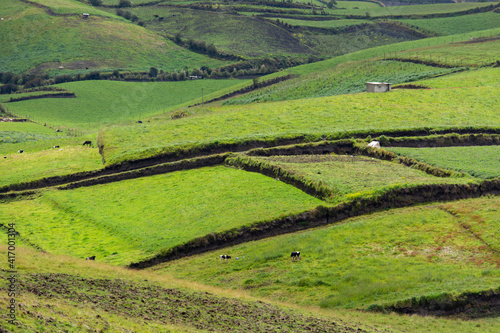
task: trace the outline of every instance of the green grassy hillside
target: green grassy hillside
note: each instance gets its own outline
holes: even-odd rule
[[[94,15],[84,21],[79,15],[61,16],[50,16],[42,9],[32,6],[27,6],[18,0],[12,0],[13,4],[9,5],[8,10],[9,15],[0,23],[0,43],[2,47],[0,53],[0,71],[5,72],[9,71],[19,73],[40,66],[39,70],[56,69],[59,65],[69,69],[100,69],[121,68],[147,70],[153,66],[166,71],[179,70],[186,66],[190,68],[199,67],[203,65],[216,66],[224,62],[190,52],[146,29],[119,19],[101,17]]]
[[[64,128],[76,128],[89,132],[93,132],[106,125],[137,120],[170,111],[188,102],[201,100],[202,90],[206,98],[210,98],[211,93],[244,83],[238,80],[189,80],[178,82],[152,82],[148,83],[134,82],[104,81],[83,81],[60,84],[55,86],[72,91],[76,94],[76,98],[49,98],[8,103],[4,104],[6,109],[16,115],[27,116],[40,122],[46,122]],[[106,94],[101,93],[106,90]]]
[[[282,301],[333,308],[366,308],[373,304],[391,304],[395,302],[425,295],[456,294],[466,291],[476,291],[497,288],[500,281],[498,270],[498,241],[491,238],[491,232],[499,216],[499,198],[489,198],[395,210],[347,220],[343,224],[250,243],[229,248],[224,251],[234,258],[226,264],[209,265],[205,263],[216,260],[216,253],[209,253],[163,264],[150,270],[157,272],[172,274],[176,277],[228,289],[243,289],[254,295],[263,296]],[[301,251],[302,261],[292,263],[289,257],[292,251]],[[467,230],[469,226],[477,233],[478,238]],[[492,246],[485,250],[485,242]],[[461,211],[460,215],[455,215],[455,211]]]
[[[347,132],[420,128],[421,127],[444,128],[462,126],[491,126],[500,122],[498,107],[498,88],[485,86],[472,88],[457,88],[417,91],[403,90],[394,91],[388,94],[373,94],[367,93],[281,102],[259,103],[243,106],[228,106],[212,109],[213,112],[173,121],[169,120],[158,121],[147,125],[147,132],[142,126],[110,127],[100,132],[100,142],[104,147],[104,155],[108,164],[118,163],[130,159],[149,157],[161,153],[225,143],[243,142],[256,139],[270,141],[276,138],[293,137],[309,135],[318,139],[323,135],[340,136]],[[462,101],[457,105],[456,100]]]
[[[308,195],[293,187],[261,175],[219,166],[219,167],[179,172],[66,191],[50,191],[32,200],[19,200],[0,204],[0,223],[15,222],[21,235],[48,252],[84,257],[91,252],[97,255],[99,260],[119,265],[126,265],[156,254],[160,251],[206,235],[309,210],[319,205],[321,201]],[[59,236],[57,241],[52,235],[56,229]],[[18,207],[26,207],[20,213]]]

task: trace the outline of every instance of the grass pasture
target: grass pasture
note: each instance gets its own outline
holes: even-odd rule
[[[348,199],[386,190],[396,186],[408,186],[424,184],[461,184],[471,182],[471,178],[442,178],[429,175],[422,171],[406,167],[398,163],[379,160],[363,156],[356,156],[352,157],[344,155],[304,155],[292,156],[251,157],[251,159],[278,167],[303,179],[305,183],[323,184],[332,190],[333,196],[329,201],[340,202]]]
[[[488,12],[486,13],[470,14],[470,15],[450,17],[426,19],[403,19],[399,21],[419,28],[428,31],[436,33],[440,35],[454,35],[469,32],[497,28],[500,26],[499,19],[500,21],[500,14],[493,12]]]
[[[500,38],[498,36],[491,38],[485,37],[484,39],[472,40],[465,42],[445,44],[443,45],[430,46],[412,50],[400,52],[394,55],[396,59],[412,59],[432,61],[443,64],[454,66],[468,66],[475,67],[493,64],[500,59],[497,51],[500,46]]]
[[[325,135],[340,136],[351,131],[363,131],[419,128],[423,127],[442,128],[461,126],[493,126],[500,123],[498,88],[486,86],[484,87],[428,90],[420,91],[400,90],[384,94],[372,94],[368,93],[280,102],[260,103],[242,106],[226,106],[212,109],[211,113],[181,119],[160,121],[142,126],[135,125],[106,128],[100,132],[101,143],[105,145],[104,156],[108,164],[118,163],[129,159],[135,159],[148,157],[163,153],[223,143],[232,143],[260,139],[269,141],[279,137],[294,137],[302,135],[320,136]]]
[[[9,111],[17,115],[25,115],[38,120],[67,128],[76,128],[87,131],[93,131],[105,125],[142,119],[148,117],[170,111],[190,101],[201,100],[202,88],[206,98],[218,91],[242,84],[247,82],[236,80],[189,80],[178,82],[153,82],[149,83],[109,81],[84,81],[65,83],[56,86],[70,90],[76,94],[77,98],[40,99],[9,103],[6,106]],[[106,94],[101,93],[106,90]]]
[[[493,197],[452,203],[393,210],[347,220],[343,224],[254,242],[228,248],[225,252],[234,258],[227,263],[219,264],[214,252],[163,264],[150,270],[160,273],[172,274],[176,277],[224,288],[245,290],[256,296],[266,297],[280,301],[331,308],[366,308],[373,304],[390,304],[413,297],[486,290],[499,287],[500,275],[497,268],[500,258],[494,249],[484,250],[484,244],[462,226],[466,224],[477,227],[484,225],[492,231],[499,217],[500,199]],[[290,251],[301,251],[302,261],[290,262]],[[470,215],[464,213],[458,218],[447,212],[452,209],[468,211]]]
[[[471,87],[488,86],[499,87],[500,83],[500,70],[496,68],[480,68],[480,69],[461,72],[434,78],[421,80],[413,83],[421,86],[422,85],[434,89],[460,87]]]
[[[31,0],[32,2],[40,4],[45,6],[49,8],[57,14],[71,14],[80,15],[83,13],[88,13],[92,15],[106,16],[109,17],[118,18],[118,16],[110,14],[97,8],[77,0]]]
[[[425,15],[461,12],[476,8],[491,6],[491,3],[481,3],[478,2],[474,3],[448,3],[430,4],[406,6],[401,6],[381,7],[377,5],[371,8],[364,8],[356,9],[352,8],[326,10],[335,15],[351,15],[364,16],[368,12],[370,17],[402,16]],[[342,5],[337,7],[343,7]]]
[[[438,68],[420,64],[406,63],[395,61],[380,61],[366,60],[368,61],[347,62],[326,70],[304,75],[294,79],[285,81],[278,84],[251,92],[239,97],[228,100],[225,104],[229,105],[256,102],[281,101],[294,99],[323,97],[335,95],[359,93],[366,91],[366,82],[390,82],[394,84],[414,81],[431,76],[445,74],[450,72],[454,69]]]
[[[314,21],[310,20],[290,19],[284,19],[278,18],[282,23],[287,23],[294,26],[305,26],[309,27],[328,28],[337,28],[368,23],[374,23],[370,20],[354,19],[344,19],[334,20]]]
[[[0,187],[2,186],[41,179],[47,177],[66,175],[79,172],[95,170],[102,168],[102,159],[97,148],[93,149],[79,145],[67,145],[65,141],[58,139],[31,143],[27,142],[16,144],[0,144],[0,150],[2,154],[6,154],[0,159],[0,168],[2,171],[2,176],[0,179]],[[51,148],[54,142],[61,146],[57,149]],[[17,153],[17,148],[25,150],[22,154]],[[30,148],[34,147],[33,152]]]
[[[386,149],[394,152],[399,155],[403,155],[431,165],[466,173],[474,177],[487,179],[500,177],[500,146],[471,146],[469,147],[453,147],[431,148],[403,148],[395,147]]]
[[[14,220],[21,235],[49,252],[84,257],[89,253],[95,254],[99,260],[119,265],[126,265],[151,256],[162,250],[214,232],[218,232],[309,210],[319,205],[321,201],[308,195],[293,187],[262,175],[220,166],[172,173],[65,191],[51,191],[43,193],[42,197],[31,201],[15,201],[1,204],[3,223]],[[27,203],[22,214],[17,214],[18,206]],[[90,237],[95,241],[89,242]]]

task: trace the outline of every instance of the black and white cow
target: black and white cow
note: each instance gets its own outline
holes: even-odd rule
[[[18,150],[18,153],[23,153],[25,151],[21,150]]]
[[[88,257],[84,260],[95,260],[96,256],[90,256],[92,257]]]
[[[225,261],[227,261],[227,259],[231,259],[231,256],[227,255],[220,255],[220,260],[221,262],[224,258]]]
[[[300,252],[298,251],[293,251],[291,254],[291,260],[294,261],[299,261],[300,259]]]

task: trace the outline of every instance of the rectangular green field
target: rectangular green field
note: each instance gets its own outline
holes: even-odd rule
[[[492,248],[486,249],[486,245],[466,228],[465,224],[478,228],[482,226],[493,232],[500,216],[500,199],[494,197],[388,211],[346,220],[343,224],[252,242],[225,249],[224,253],[233,257],[226,263],[218,263],[218,251],[165,263],[150,269],[159,273],[173,274],[175,277],[228,289],[243,289],[252,294],[286,302],[330,308],[366,308],[373,304],[390,304],[415,297],[485,290],[498,287],[500,281],[498,241],[493,241]],[[295,263],[290,260],[291,251],[300,251],[301,260]],[[452,214],[453,209],[473,213],[469,215],[464,213],[457,217]]]
[[[74,141],[79,139],[70,139],[68,143],[65,139],[58,139],[32,143],[30,144],[26,142],[17,144],[0,144],[0,152],[5,155],[0,158],[0,170],[2,170],[2,175],[0,178],[0,187],[5,185],[14,184],[31,181],[54,176],[61,176],[80,172],[96,170],[103,168],[102,159],[97,148],[92,149],[81,145],[74,145]],[[16,148],[23,149],[24,153],[17,153]],[[61,148],[51,148],[55,142]]]
[[[262,175],[220,166],[172,173],[71,190],[45,192],[42,197],[28,202],[22,212],[18,214],[18,207],[23,205],[25,201],[8,202],[0,204],[2,223],[14,220],[20,233],[48,252],[63,253],[75,256],[88,256],[91,252],[100,260],[120,265],[129,264],[154,255],[160,251],[206,235],[306,211],[315,208],[323,202],[291,186]],[[95,247],[94,240],[99,246]]]
[[[263,161],[271,165],[276,166],[301,178],[307,183],[323,184],[332,190],[333,196],[328,201],[338,202],[348,199],[386,190],[396,186],[404,186],[426,184],[461,184],[470,182],[472,178],[443,178],[430,175],[422,171],[410,168],[395,162],[390,162],[362,156],[332,155],[304,155],[292,156],[254,157],[250,158],[257,161]]]
[[[5,105],[9,112],[18,115],[26,115],[63,128],[75,128],[94,132],[100,127],[110,124],[137,120],[169,111],[190,101],[201,100],[202,90],[206,98],[210,98],[210,94],[248,82],[237,80],[190,80],[177,82],[152,82],[146,83],[138,82],[102,81],[83,81],[60,84],[55,86],[70,90],[76,94],[77,98],[49,98],[9,103]]]
[[[403,148],[395,147],[386,149],[394,152],[399,155],[407,156],[422,162],[439,167],[466,173],[479,178],[487,179],[500,177],[500,146],[473,146],[469,147],[453,147],[431,148]]]

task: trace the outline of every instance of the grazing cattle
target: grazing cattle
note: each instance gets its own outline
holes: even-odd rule
[[[378,148],[378,149],[380,148],[380,144],[379,141],[373,141],[369,143],[368,146],[369,147]]]
[[[164,17],[159,17],[159,21],[163,21],[164,19]]]
[[[56,148],[61,148],[59,147],[61,146],[57,145],[52,147],[55,149]]]
[[[25,151],[21,150],[18,150],[18,153],[23,153]]]
[[[138,122],[139,123],[143,123],[140,119]]]
[[[220,260],[221,262],[223,258],[226,262],[228,260],[226,259],[231,259],[231,256],[227,255],[220,255]]]
[[[92,257],[88,257],[84,260],[95,260],[96,256],[90,256]]]
[[[86,145],[90,147],[92,143],[90,142],[92,141],[85,141],[83,144],[84,147]]]
[[[62,130],[58,129],[56,129],[55,132],[62,132]]]
[[[293,251],[291,254],[291,260],[294,261],[299,261],[300,259],[300,252],[298,251]]]

